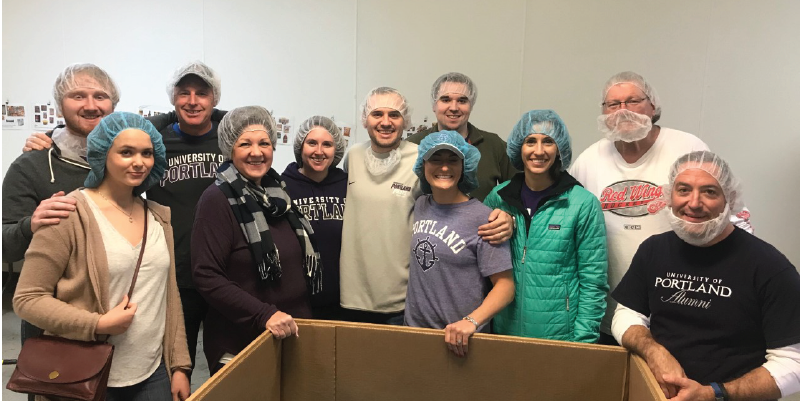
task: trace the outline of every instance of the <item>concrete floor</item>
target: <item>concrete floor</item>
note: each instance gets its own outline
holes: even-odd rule
[[[16,277],[14,277],[2,295],[2,349],[1,354],[3,359],[15,359],[19,353],[21,347],[20,342],[20,319],[15,314],[12,309],[11,302],[16,281]],[[202,328],[197,352],[196,365],[192,378],[192,385],[191,387],[193,392],[203,384],[203,382],[209,378],[209,372],[205,356],[203,355],[202,338]],[[1,399],[5,401],[27,401],[27,396],[7,390],[5,386],[14,370],[14,365],[2,366],[2,395]],[[5,285],[7,275],[4,271],[3,276],[3,284]],[[15,271],[19,271],[19,267],[17,266]]]

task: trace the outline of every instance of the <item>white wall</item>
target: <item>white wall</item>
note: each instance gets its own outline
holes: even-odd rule
[[[169,106],[164,87],[172,71],[189,60],[202,59],[218,71],[224,80],[221,109],[255,103],[300,120],[317,113],[333,117],[358,127],[358,109],[366,91],[378,85],[394,86],[407,96],[415,111],[413,121],[433,120],[429,97],[430,85],[439,74],[458,70],[471,76],[479,85],[479,98],[470,121],[505,138],[521,113],[534,108],[554,108],[564,118],[572,135],[575,155],[600,137],[595,127],[603,82],[614,73],[631,69],[647,77],[663,99],[662,125],[695,133],[728,160],[745,185],[746,198],[758,235],[778,248],[799,266],[799,6],[798,0],[686,0],[665,2],[636,0],[595,2],[580,0],[506,0],[492,3],[476,0],[458,2],[339,0],[322,1],[188,0],[121,2],[102,1],[10,0],[3,1],[3,56],[2,99],[29,105],[49,96],[53,79],[67,63],[93,62],[108,70],[123,90],[119,110],[134,111],[143,104]],[[15,159],[30,130],[2,132],[2,172]],[[287,146],[276,153],[275,167],[279,171],[294,158]],[[366,140],[366,133],[359,127],[355,140]]]

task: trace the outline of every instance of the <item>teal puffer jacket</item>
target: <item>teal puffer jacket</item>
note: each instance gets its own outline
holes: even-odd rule
[[[568,173],[562,172],[557,183],[541,201],[533,217],[529,217],[522,203],[520,194],[525,174],[519,173],[509,181],[499,185],[487,196],[484,203],[491,208],[498,208],[514,216],[517,223],[511,242],[515,288],[515,299],[493,319],[493,331],[502,334],[558,340],[591,343],[598,341],[600,324],[606,308],[606,298],[609,288],[607,282],[607,249],[604,219],[598,199],[585,189]]]

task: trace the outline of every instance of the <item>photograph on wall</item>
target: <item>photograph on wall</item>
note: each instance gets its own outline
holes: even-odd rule
[[[141,116],[146,117],[150,117],[168,113],[172,109],[168,107],[157,106],[149,105],[142,105],[138,107],[138,112]]]
[[[5,106],[6,111],[6,115],[3,116],[3,121],[2,125],[3,129],[21,129],[26,128],[25,106],[13,104],[9,104]]]
[[[403,137],[406,139],[415,134],[423,131],[433,127],[433,122],[429,122],[427,115],[420,124],[415,124],[413,120],[410,127],[404,131]]]
[[[292,118],[284,116],[274,116],[276,124],[277,138],[277,145],[285,146],[289,146],[293,145],[292,139],[294,138],[293,126],[294,126]]]
[[[56,113],[55,109],[52,105],[44,103],[37,103],[34,107],[34,128],[42,130],[51,130],[57,126],[64,124],[64,119],[60,112]]]
[[[336,122],[335,120],[335,122],[340,130],[345,140],[345,145],[346,149],[349,145],[351,140],[351,135],[352,129],[350,126],[343,124],[345,123]]]

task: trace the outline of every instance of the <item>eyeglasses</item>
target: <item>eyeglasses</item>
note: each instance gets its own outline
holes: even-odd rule
[[[601,105],[609,110],[616,110],[620,108],[621,104],[626,105],[626,108],[631,108],[637,106],[649,98],[641,98],[639,99],[633,99],[621,102],[620,101],[604,102]]]

